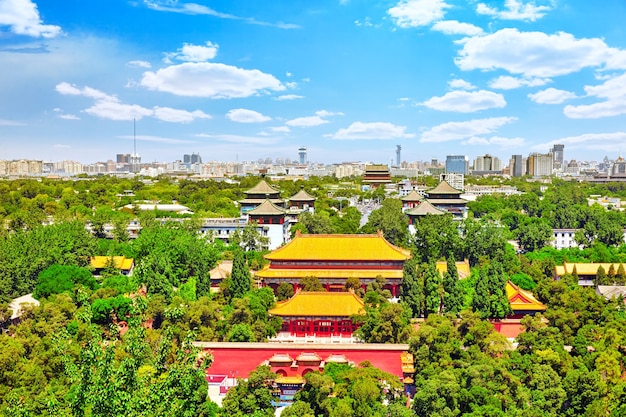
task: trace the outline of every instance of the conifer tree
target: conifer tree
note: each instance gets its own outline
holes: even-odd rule
[[[596,275],[596,286],[599,285],[606,285],[608,278],[605,270],[601,264],[598,268]]]
[[[454,256],[450,255],[447,260],[447,270],[444,275],[443,280],[444,297],[443,304],[446,312],[457,313],[461,310],[463,302],[463,293],[461,288],[460,288],[458,272]]]
[[[611,264],[608,270],[607,275],[608,275],[607,282],[608,285],[614,284],[616,279],[616,271],[614,265],[615,264]]]
[[[484,318],[488,316],[489,312],[489,301],[490,295],[489,286],[489,282],[486,268],[480,268],[479,275],[475,285],[475,289],[474,294],[472,301],[472,307],[473,311],[479,313]]]
[[[620,263],[615,277],[616,285],[624,285],[626,282],[626,272],[622,263]]]
[[[427,316],[432,313],[439,313],[441,305],[441,293],[440,289],[441,283],[441,276],[437,270],[435,263],[431,262],[426,266],[424,273],[424,315]]]
[[[402,299],[410,309],[412,313],[412,317],[419,317],[422,311],[423,293],[423,283],[417,269],[417,260],[413,257],[405,262],[403,270],[402,291]]]
[[[251,288],[251,279],[249,270],[246,264],[245,257],[243,251],[237,251],[234,257],[231,276],[230,294],[232,298],[242,298]]]

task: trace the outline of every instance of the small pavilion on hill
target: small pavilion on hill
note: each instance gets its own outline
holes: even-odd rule
[[[301,190],[289,199],[289,206],[290,210],[296,210],[309,211],[313,212],[316,198],[312,196],[308,193],[302,188]]]
[[[293,285],[295,290],[299,288],[301,279],[307,277],[317,277],[327,291],[343,291],[348,278],[357,277],[364,288],[379,276],[386,279],[385,289],[389,289],[395,298],[398,294],[398,289],[402,282],[404,262],[411,257],[410,251],[393,245],[383,238],[382,233],[369,235],[327,234],[313,235],[297,233],[293,240],[264,257],[270,262],[265,268],[255,274],[264,285],[275,289],[283,282]]]
[[[246,214],[251,210],[259,206],[267,200],[269,200],[275,205],[282,208],[285,208],[285,201],[280,196],[280,191],[270,186],[265,180],[261,180],[256,186],[244,192],[246,196],[244,199],[239,201],[242,214]]]
[[[513,311],[513,315],[507,318],[521,318],[528,314],[534,314],[546,311],[546,306],[535,298],[533,294],[530,291],[524,290],[510,281],[508,281],[506,285],[506,291],[509,302]]]
[[[460,197],[462,193],[461,191],[454,188],[446,181],[443,181],[434,188],[428,191],[427,192],[427,200],[435,207],[439,209],[444,210],[452,214],[456,217],[461,218],[465,216],[466,212],[466,205],[468,201]]]
[[[425,200],[424,196],[423,196],[413,189],[410,193],[405,196],[401,198],[403,210],[411,209],[418,206]]]
[[[352,292],[303,292],[299,291],[291,299],[278,303],[275,308],[269,311],[270,315],[281,317],[283,321],[282,333],[287,333],[291,336],[300,337],[312,336],[317,337],[351,337],[357,327],[351,320],[352,316],[365,314],[364,302]]]

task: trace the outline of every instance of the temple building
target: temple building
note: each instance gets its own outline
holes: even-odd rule
[[[564,262],[564,265],[555,265],[555,278],[559,279],[564,275],[569,274],[578,276],[578,284],[582,286],[594,286],[596,283],[597,274],[600,267],[602,267],[607,275],[612,265],[615,272],[619,271],[620,263],[572,263]]]
[[[460,219],[465,217],[467,213],[466,205],[468,201],[460,197],[462,193],[461,191],[454,188],[448,183],[446,181],[442,181],[441,183],[431,190],[427,191],[427,200],[435,207],[453,214],[454,217]]]
[[[287,221],[287,211],[283,208],[275,204],[271,200],[266,199],[259,205],[247,212],[249,222],[263,227],[265,234],[269,239],[268,249],[272,250],[277,248],[290,239],[289,229],[291,224]]]
[[[400,198],[402,202],[403,211],[409,210],[418,206],[426,199],[414,189],[410,193],[405,196]]]
[[[275,290],[280,284],[285,282],[294,286],[294,291],[299,288],[301,279],[307,277],[317,277],[327,291],[343,291],[348,278],[358,278],[364,289],[379,276],[386,279],[385,289],[389,289],[393,296],[397,297],[402,280],[404,262],[411,257],[410,251],[393,245],[383,238],[382,233],[369,235],[351,235],[333,234],[311,235],[297,233],[293,240],[264,257],[270,262],[265,268],[255,274],[260,279],[263,286],[269,286]]]
[[[93,269],[93,274],[97,276],[99,275],[108,268],[112,268],[119,271],[122,275],[131,275],[134,268],[134,259],[121,256],[90,256],[89,266]]]
[[[351,337],[358,326],[352,323],[351,317],[365,314],[364,302],[353,292],[303,292],[299,291],[289,300],[277,303],[276,307],[269,311],[270,315],[283,318],[283,326],[278,336],[278,340],[302,337],[313,337],[318,338],[322,337],[335,338]]]
[[[420,204],[404,212],[409,220],[409,224],[408,228],[410,233],[413,234],[416,232],[415,225],[420,219],[425,218],[429,215],[443,215],[447,214],[446,211],[441,210],[432,205],[427,199]]]
[[[523,289],[509,281],[507,281],[506,288],[506,292],[513,314],[507,318],[523,318],[525,315],[530,314],[542,313],[546,310],[546,306],[535,298],[531,292]]]
[[[244,192],[246,196],[244,199],[239,201],[242,214],[246,214],[251,210],[259,206],[267,200],[268,200],[278,207],[285,208],[285,200],[280,197],[280,191],[272,187],[264,180],[262,180],[254,187]]]
[[[367,184],[373,189],[379,186],[391,183],[391,175],[388,166],[383,164],[379,165],[366,165],[363,180],[363,184]]]
[[[289,209],[292,210],[308,211],[312,213],[314,212],[314,207],[316,198],[312,196],[308,193],[303,188],[293,196],[289,198]]]

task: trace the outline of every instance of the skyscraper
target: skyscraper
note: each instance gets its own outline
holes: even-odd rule
[[[551,150],[551,152],[553,156],[553,168],[556,169],[562,169],[564,166],[564,145],[562,144],[554,144]]]
[[[400,167],[401,161],[401,145],[396,145],[396,166]]]
[[[523,162],[523,160],[522,155],[512,155],[510,162],[510,172],[511,176],[516,177],[520,177],[524,175]]]
[[[306,164],[307,162],[307,148],[303,146],[298,149],[299,161],[300,164]]]
[[[469,172],[469,162],[467,156],[463,155],[447,155],[446,160],[445,169],[446,173],[454,173],[467,175]]]

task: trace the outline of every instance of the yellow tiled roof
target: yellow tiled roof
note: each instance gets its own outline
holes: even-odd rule
[[[275,381],[276,383],[281,384],[304,384],[306,381],[303,377],[299,376],[279,376]]]
[[[556,271],[557,275],[561,276],[565,274],[572,274],[574,271],[574,266],[578,275],[596,275],[598,270],[601,265],[607,273],[611,265],[613,265],[616,273],[619,267],[619,263],[569,263],[565,262],[563,266],[556,266]]]
[[[415,190],[412,190],[409,194],[401,198],[402,201],[406,201],[410,202],[417,201],[423,201],[424,199],[424,197]]]
[[[94,256],[90,258],[90,266],[95,269],[102,269],[107,267],[112,258],[113,262],[113,266],[117,269],[124,270],[129,270],[132,268],[134,260],[131,258],[126,258],[123,256]]]
[[[304,189],[301,189],[300,191],[293,196],[289,198],[289,200],[294,201],[314,201],[317,199],[316,198],[307,193]]]
[[[291,299],[278,303],[275,308],[268,312],[272,315],[286,317],[350,317],[354,315],[364,314],[364,304],[362,300],[352,292],[297,292]]]
[[[338,261],[342,260],[387,261],[403,261],[411,258],[410,251],[390,244],[381,234],[361,235],[337,234],[296,234],[295,238],[286,245],[273,251],[264,257],[270,260],[313,260],[322,261],[333,260]]]
[[[469,261],[467,260],[455,262],[457,269],[458,274],[460,279],[466,278],[470,276],[471,272]],[[438,261],[436,264],[436,268],[438,272],[442,275],[447,271],[447,261]]]
[[[512,310],[517,311],[546,311],[546,306],[537,300],[530,291],[524,290],[508,281],[506,285],[506,291]]]
[[[281,278],[288,279],[292,278],[297,279],[301,279],[307,277],[316,277],[320,279],[340,278],[343,279],[354,277],[361,279],[374,278],[379,275],[387,279],[394,278],[403,278],[403,270],[357,270],[353,269],[349,270],[319,269],[307,269],[303,270],[289,269],[272,269],[267,267],[262,270],[255,273],[257,277],[266,279],[275,278],[279,279]]]
[[[282,208],[273,203],[269,200],[265,200],[263,203],[248,212],[249,215],[281,215],[287,212]]]
[[[252,188],[244,192],[246,194],[262,194],[275,195],[281,193],[276,189],[269,185],[265,180],[261,180],[259,183]]]
[[[439,209],[432,205],[431,201],[425,200],[417,206],[405,212],[404,214],[417,216],[430,214],[433,215],[443,215],[447,213]]]
[[[440,182],[436,187],[432,189],[427,191],[427,193],[430,197],[431,194],[435,195],[442,194],[456,194],[460,195],[462,192],[452,187],[448,182],[444,180],[444,181]]]

